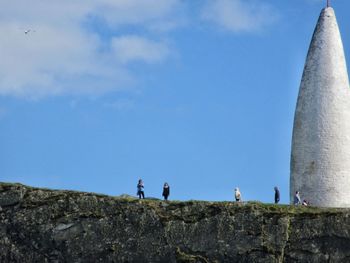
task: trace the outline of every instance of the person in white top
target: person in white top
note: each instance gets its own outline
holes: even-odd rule
[[[236,202],[241,202],[242,200],[241,194],[239,189],[237,186],[234,190],[235,194],[235,198]]]

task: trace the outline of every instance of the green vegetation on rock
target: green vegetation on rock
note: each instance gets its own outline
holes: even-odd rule
[[[350,209],[326,209],[322,208],[267,204],[256,202],[241,203],[231,202],[181,201],[140,200],[130,196],[113,197],[99,194],[34,188],[18,184],[0,183],[0,190],[0,251],[0,262],[347,262],[350,258]]]

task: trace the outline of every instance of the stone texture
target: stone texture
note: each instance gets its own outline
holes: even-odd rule
[[[16,184],[0,184],[0,202],[6,203],[0,214],[0,262],[125,262],[350,262],[350,209],[345,209],[279,206],[254,203],[215,202],[191,201],[186,202],[128,199],[87,193],[68,191],[56,191],[32,188]],[[15,197],[16,202],[3,201]],[[18,198],[17,192],[24,193]]]
[[[296,190],[300,191],[302,199],[310,201],[313,205],[327,207],[350,207],[350,88],[342,42],[333,8],[328,7],[322,10],[312,39],[307,57],[302,79],[295,114],[292,144],[290,190],[291,203]]]

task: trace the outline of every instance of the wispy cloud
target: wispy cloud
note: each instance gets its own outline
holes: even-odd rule
[[[134,35],[121,36],[123,37],[114,38],[112,41],[112,47],[114,54],[118,61],[122,63],[127,63],[137,61],[143,61],[150,64],[155,63],[161,62],[169,56],[170,52],[169,48],[167,44],[163,42],[158,42],[142,37]]]
[[[63,94],[82,94],[101,93],[112,90],[124,89],[133,83],[133,75],[123,63],[144,61],[148,63],[160,62],[164,60],[170,52],[169,47],[164,43],[138,36],[121,35],[107,39],[102,39],[98,33],[84,28],[84,22],[91,17],[99,17],[114,32],[124,26],[135,25],[147,31],[164,23],[171,23],[175,28],[172,13],[180,4],[180,0],[166,0],[162,1],[152,0],[86,0],[83,5],[80,1],[72,0],[57,0],[47,1],[33,0],[30,4],[22,0],[14,0],[2,4],[0,11],[0,30],[5,37],[0,41],[0,95],[8,95],[35,98],[52,95]],[[146,48],[151,50],[149,54],[144,53]],[[33,29],[28,34],[24,31],[28,29]],[[153,37],[157,38],[154,32]]]
[[[161,0],[163,1],[155,0],[102,0],[101,3],[98,1],[94,1],[90,0],[90,2],[96,2],[94,10],[96,15],[104,18],[109,24],[116,25],[131,24],[138,25],[142,24],[146,26],[154,26],[165,23],[174,22],[172,15],[182,6],[181,1],[177,0]]]
[[[204,6],[202,12],[202,19],[213,23],[225,30],[237,33],[240,32],[253,32],[260,31],[275,22],[278,17],[276,11],[274,11],[272,7],[267,4],[257,0],[208,0]]]
[[[0,31],[3,37],[0,42],[0,95],[33,98],[66,94],[96,94],[130,88],[137,80],[135,74],[131,69],[130,64],[140,62],[147,66],[166,62],[175,52],[176,43],[172,45],[171,31],[180,26],[184,26],[189,18],[185,11],[190,2],[179,0],[87,0],[83,2],[76,0],[53,0],[49,1],[33,0],[29,3],[24,0],[13,0],[2,3],[0,11]],[[197,5],[202,11],[201,15],[202,19],[213,23],[226,30],[237,32],[254,32],[260,30],[269,25],[275,20],[276,16],[271,7],[256,0],[206,0]],[[97,29],[94,21],[100,22]],[[33,31],[25,33],[29,28]]]

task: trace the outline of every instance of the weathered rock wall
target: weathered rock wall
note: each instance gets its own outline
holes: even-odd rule
[[[0,262],[156,262],[350,262],[350,209],[319,209],[313,208],[266,205],[257,203],[239,204],[231,202],[167,202],[151,200],[124,199],[88,193],[37,189],[17,184],[0,184],[0,204],[2,208],[0,215]]]

